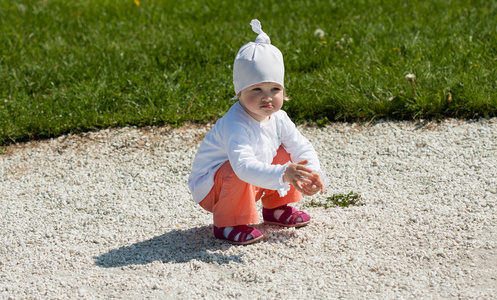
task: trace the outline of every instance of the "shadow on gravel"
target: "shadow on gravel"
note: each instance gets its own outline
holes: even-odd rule
[[[222,264],[231,262],[242,263],[241,255],[232,255],[228,256],[214,251],[221,250],[225,250],[229,248],[226,243],[220,242],[212,238],[212,226],[203,226],[184,230],[175,230],[149,240],[112,250],[95,258],[95,264],[100,267],[109,268],[120,267],[132,265],[148,264],[155,261],[181,263],[188,262],[192,260],[198,260],[206,262],[215,262]]]

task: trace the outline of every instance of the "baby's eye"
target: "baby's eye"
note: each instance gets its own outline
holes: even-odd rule
[[[261,91],[261,88],[254,88],[252,91],[258,92]]]
[[[278,87],[276,87],[271,89],[274,91],[278,91],[282,90]]]

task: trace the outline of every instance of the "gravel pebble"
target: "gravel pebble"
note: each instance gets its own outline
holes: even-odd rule
[[[325,194],[306,198],[303,202],[323,201],[329,196],[352,191],[361,195],[365,205],[345,208],[305,208],[313,219],[311,225],[298,229],[255,224],[265,235],[264,241],[249,246],[234,246],[212,238],[212,216],[194,203],[187,187],[187,178],[198,145],[211,126],[159,127],[110,129],[5,147],[0,159],[0,299],[36,298],[41,299],[107,299],[111,298],[186,299],[303,299],[355,298],[368,299],[497,299],[497,118],[473,121],[447,120],[440,122],[379,122],[369,125],[337,123],[320,128],[300,126],[301,132],[314,144],[330,182]]]

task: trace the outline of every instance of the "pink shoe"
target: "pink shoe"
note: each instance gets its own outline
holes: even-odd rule
[[[310,221],[310,216],[304,212],[295,210],[292,206],[284,205],[271,209],[263,208],[263,215],[264,223],[274,225],[278,225],[288,227],[299,227],[307,225]],[[277,220],[274,216],[274,211],[282,209],[284,210],[280,217]],[[302,219],[299,223],[299,216]]]
[[[216,238],[227,241],[232,244],[239,245],[245,245],[253,243],[258,241],[263,238],[262,234],[259,230],[248,226],[244,225],[233,226],[233,230],[229,233],[227,237],[224,236],[224,231],[225,227],[218,227],[214,226],[213,231]],[[238,233],[239,235],[237,240],[235,240]],[[253,236],[249,239],[249,235]]]

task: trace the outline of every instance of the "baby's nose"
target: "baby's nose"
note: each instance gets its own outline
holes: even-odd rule
[[[269,93],[265,93],[263,97],[263,101],[268,101],[272,100],[272,95]]]

